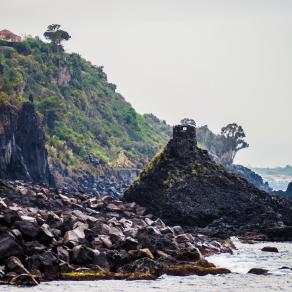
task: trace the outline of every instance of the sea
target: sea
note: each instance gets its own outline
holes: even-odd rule
[[[185,277],[163,276],[155,281],[131,281],[113,280],[91,281],[78,282],[68,281],[58,281],[43,283],[38,286],[31,288],[7,286],[0,286],[0,292],[92,292],[147,292],[151,291],[164,292],[215,292],[228,291],[232,292],[243,291],[261,292],[274,291],[288,291],[292,292],[292,242],[259,242],[251,244],[245,243],[241,243],[237,238],[233,238],[236,248],[233,254],[224,254],[214,255],[208,258],[209,261],[221,267],[229,268],[232,272],[231,274],[222,275],[192,276]],[[263,268],[269,270],[268,274],[264,275],[247,274],[251,268]],[[264,252],[260,250],[265,246],[278,247],[279,253]]]

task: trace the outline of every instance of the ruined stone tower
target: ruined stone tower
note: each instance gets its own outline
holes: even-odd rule
[[[180,158],[187,159],[191,156],[189,155],[194,155],[197,143],[196,138],[196,126],[193,120],[192,124],[188,122],[190,120],[183,120],[180,124],[173,127],[173,139],[170,141],[171,151],[174,155]]]

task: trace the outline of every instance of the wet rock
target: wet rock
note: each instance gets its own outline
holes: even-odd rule
[[[279,269],[282,270],[284,269],[285,270],[292,270],[292,269],[286,266],[283,266]]]
[[[227,274],[232,272],[228,269],[224,268],[210,267],[204,267],[191,263],[181,263],[183,264],[169,265],[168,265],[163,268],[163,272],[167,274],[167,275],[178,276],[184,276],[195,275],[202,276],[210,274],[212,275],[223,274]]]
[[[268,273],[268,270],[260,268],[253,268],[249,270],[248,273],[259,275],[263,275]]]
[[[162,265],[159,263],[150,258],[141,258],[118,269],[118,272],[123,273],[146,273],[154,275],[157,277],[161,276],[163,272]]]
[[[277,248],[275,247],[270,246],[266,246],[262,248],[261,251],[268,252],[273,252],[278,253],[279,252]]]
[[[22,286],[35,286],[39,284],[39,280],[38,282],[37,278],[30,274],[22,274],[17,276],[16,276],[12,278],[9,282],[9,284],[13,285]]]
[[[194,248],[186,248],[177,250],[173,256],[175,258],[180,261],[194,261],[192,262],[199,261],[202,257],[202,256],[200,252],[197,248],[193,247]]]

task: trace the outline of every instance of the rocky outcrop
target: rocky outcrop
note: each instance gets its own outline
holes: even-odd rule
[[[179,126],[181,130],[191,134],[177,135],[174,130],[174,137],[162,152],[156,156],[152,162],[146,167],[140,176],[124,194],[125,202],[136,202],[147,208],[154,214],[165,220],[167,224],[175,225],[179,224],[187,230],[215,236],[226,237],[233,235],[264,234],[264,238],[283,240],[292,240],[291,228],[292,222],[292,202],[283,198],[273,196],[258,189],[239,176],[228,172],[221,166],[212,161],[207,152],[196,147],[195,138],[189,128]]]
[[[287,195],[288,195],[292,197],[292,182],[290,182],[288,186],[286,191]]]
[[[30,181],[45,183],[54,186],[54,179],[50,172],[47,159],[47,152],[45,146],[45,141],[44,134],[41,127],[33,104],[31,103],[24,103],[20,109],[11,106],[0,104],[0,178],[9,179],[20,179]]]
[[[273,193],[274,195],[287,197],[288,199],[292,199],[292,183],[291,181],[288,185],[287,190],[285,191],[273,191]]]
[[[241,165],[239,165],[231,164],[233,165],[225,166],[226,170],[230,172],[238,175],[245,179],[250,183],[257,187],[257,188],[266,192],[272,192],[272,188],[270,188],[268,183],[264,181],[262,177],[250,169]]]
[[[233,247],[230,241],[215,240],[202,235],[187,233],[179,226],[167,226],[163,221],[147,212],[145,208],[135,203],[126,203],[107,196],[95,198],[87,194],[67,192],[49,188],[43,185],[11,181],[0,181],[0,266],[4,267],[2,280],[14,284],[34,285],[38,282],[44,280],[62,279],[79,280],[114,279],[155,279],[164,273],[180,275],[198,274],[198,275],[226,273],[231,271],[217,268],[205,260],[205,256],[220,252],[231,252]]]

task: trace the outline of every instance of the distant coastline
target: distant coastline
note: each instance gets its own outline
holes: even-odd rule
[[[267,168],[251,167],[250,168],[257,173],[262,176],[263,179],[269,183],[270,187],[271,187],[275,190],[286,190],[286,189],[288,185],[292,180],[292,165],[288,165],[284,167]]]

